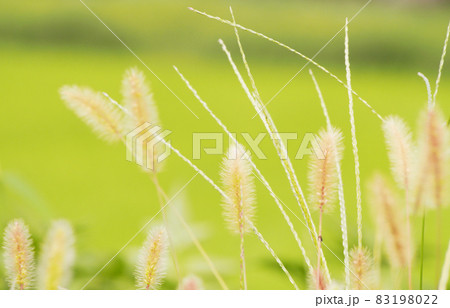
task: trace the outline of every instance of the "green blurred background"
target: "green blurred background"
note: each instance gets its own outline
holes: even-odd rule
[[[78,0],[1,1],[0,11],[0,228],[14,217],[23,217],[30,226],[38,249],[52,218],[65,218],[71,221],[76,231],[77,261],[72,289],[80,289],[159,209],[155,190],[145,174],[133,163],[126,161],[124,146],[104,144],[59,101],[58,90],[64,84],[88,85],[120,100],[120,84],[125,69],[136,66],[145,72],[151,84],[164,127],[172,131],[170,141],[188,157],[192,157],[192,132],[221,132],[219,128],[185,87],[171,66],[176,65],[233,132],[248,132],[253,136],[264,130],[240,87],[217,41],[221,37],[238,61],[239,55],[232,28],[188,11],[188,6],[230,19],[228,6],[232,5],[238,22],[277,39],[312,57],[367,1],[277,1],[85,0],[86,4],[196,113],[196,119]],[[373,1],[349,24],[353,87],[382,115],[399,114],[413,127],[426,102],[426,88],[416,72],[423,72],[434,83],[450,13],[450,7],[443,1]],[[198,175],[172,205],[181,208],[231,288],[239,288],[239,239],[227,231],[222,218],[219,194]],[[311,78],[305,68],[268,106],[280,132],[314,133],[325,124]],[[248,33],[241,32],[241,38],[263,100],[268,101],[306,63],[300,57]],[[257,225],[302,288],[307,286],[306,271],[302,257],[280,213],[264,187],[257,182]],[[356,245],[356,233],[354,182],[346,90],[324,73],[309,65],[315,71],[334,123],[344,131],[346,148],[343,164],[350,246]],[[379,120],[362,103],[356,102],[355,109],[363,184],[377,169],[389,174],[387,158]],[[248,283],[250,289],[290,289],[291,285],[266,250],[253,235],[246,240]],[[144,238],[143,232],[88,285],[87,289],[133,289],[136,253]],[[206,288],[220,288],[200,256],[175,220],[172,231],[182,274],[194,274],[202,278]],[[268,159],[256,162],[284,203],[301,216],[270,140],[266,138],[261,144]],[[173,154],[160,177],[163,186],[173,195],[194,175],[194,171]],[[341,78],[345,79],[343,33],[339,33],[315,59]],[[425,252],[425,288],[435,288],[433,213],[429,213]],[[342,259],[338,208],[325,217],[324,242]],[[221,155],[205,155],[195,163],[213,179],[219,181]],[[444,69],[438,102],[447,116],[450,111],[450,70]],[[373,248],[375,230],[364,188],[364,242]],[[329,251],[325,251],[333,278],[343,281],[343,264]],[[300,182],[306,191],[307,159],[293,161]],[[293,216],[291,216],[312,258],[314,254],[306,228]],[[392,284],[400,274],[389,272],[383,259],[385,287],[406,287],[400,283]],[[176,288],[176,278],[171,265],[163,288]],[[294,156],[300,144],[299,140],[289,142],[290,154]],[[416,288],[418,283],[418,266],[416,262],[414,278]],[[447,226],[441,238],[448,240],[450,233]],[[0,287],[7,288],[3,278]]]

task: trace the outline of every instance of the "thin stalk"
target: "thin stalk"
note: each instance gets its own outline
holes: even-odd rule
[[[449,278],[450,266],[450,242],[449,240],[449,244],[445,257],[444,265],[443,266],[440,280],[438,289],[441,290],[445,290],[447,286]]]
[[[221,18],[214,16],[208,14],[189,7],[188,9],[194,12],[209,18],[231,26],[236,27],[243,30],[265,39],[278,45],[298,55],[304,59],[311,63],[326,73],[333,78],[339,83],[343,86],[348,89],[347,85],[335,75],[312,59],[308,57],[296,50],[274,39],[263,34],[243,26]],[[376,110],[366,101],[361,97],[354,90],[350,89],[355,96],[364,104],[381,120],[383,120],[382,116],[376,112]]]
[[[254,225],[253,224],[252,228],[255,234],[264,245],[268,251],[272,254],[273,257],[279,265],[288,278],[289,280],[296,290],[300,290],[299,289],[292,277],[282,262],[275,253],[269,244],[263,237],[262,235]]]
[[[263,184],[269,192],[274,200],[288,225],[300,249],[305,260],[305,262],[311,272],[313,272],[313,268],[304,248],[301,240],[283,206],[270,185],[259,169],[257,167],[249,155],[248,157],[248,161],[252,167],[256,174],[254,174]],[[196,98],[206,110],[224,131],[235,144],[239,143],[236,138],[228,129],[223,123],[213,112],[209,107],[205,101],[200,97],[198,93],[180,71],[175,67],[174,68],[186,85]]]
[[[182,279],[180,272],[178,261],[176,254],[176,253],[171,234],[169,230],[169,226],[167,218],[167,214],[165,209],[164,206],[167,201],[163,196],[162,189],[160,184],[156,173],[152,172],[150,175],[151,179],[155,186],[157,190],[157,194],[161,210],[166,231],[169,244],[169,248],[177,278],[179,284],[181,283]]]
[[[345,281],[346,289],[350,289],[350,263],[348,243],[348,237],[346,215],[346,209],[344,193],[344,188],[342,176],[341,166],[339,162],[336,162],[336,168],[337,170],[339,183],[338,188],[338,194],[340,209],[340,223],[342,235],[343,249],[344,258],[345,274]],[[309,70],[310,74],[315,85],[316,90],[318,94],[324,116],[326,120],[328,129],[331,129],[332,125],[324,99],[318,83],[312,71],[313,70]]]
[[[356,190],[357,218],[358,247],[360,249],[362,249],[362,212],[360,178],[359,158],[357,142],[356,132],[353,103],[353,95],[351,85],[351,74],[349,56],[349,50],[348,27],[348,21],[346,18],[345,33],[345,56],[346,76],[348,93],[349,103],[349,112],[351,128],[352,144],[355,168]]]
[[[233,60],[230,53],[222,40],[218,40],[229,61],[235,74],[239,81],[244,91],[255,109],[258,113],[267,131],[271,137],[276,150],[289,181],[292,190],[303,215],[316,250],[320,249],[319,248],[316,229],[304,196],[295,173],[291,162],[288,156],[287,150],[270,115],[262,104],[256,92],[254,96],[251,94]],[[330,275],[327,267],[325,257],[321,261],[328,280],[330,281]]]
[[[424,207],[422,215],[422,223],[421,242],[421,249],[420,268],[420,290],[423,290],[423,279],[424,259],[424,252],[425,234],[425,230],[426,212]]]
[[[320,206],[319,223],[319,233],[318,237],[319,243],[319,249],[317,253],[317,271],[316,276],[317,274],[316,285],[316,289],[319,290],[320,288],[320,264],[322,248],[322,228],[323,212],[323,208],[324,207]]]
[[[153,137],[165,145],[191,167],[199,174],[220,194],[227,199],[229,198],[225,192],[210,178],[200,169],[178,150],[174,147],[162,137],[158,135]],[[297,285],[296,285],[291,276],[281,261],[277,256],[267,241],[265,241],[261,234],[253,224],[252,229],[259,239],[264,245],[274,258],[295,288],[298,289]],[[125,109],[124,113],[129,115],[129,111]]]
[[[450,35],[450,24],[449,22],[447,29],[446,36],[442,53],[439,66],[437,80],[436,78],[435,91],[433,95],[432,106],[433,107],[434,107],[436,102],[436,97],[438,92],[441,76],[444,63],[445,57],[447,50],[448,43]]]
[[[210,268],[211,271],[215,277],[218,282],[224,290],[228,290],[228,287],[216,268],[212,261],[195,235],[181,214],[176,207],[173,207],[174,212],[178,219],[181,223],[191,239],[194,244],[204,258]],[[158,182],[157,190],[158,189],[166,203],[169,199],[167,195]]]

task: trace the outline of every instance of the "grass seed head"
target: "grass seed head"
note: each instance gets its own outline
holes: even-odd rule
[[[377,221],[380,225],[377,229],[384,233],[383,240],[386,247],[386,253],[393,267],[406,267],[408,262],[407,241],[406,231],[405,210],[401,202],[398,202],[398,199],[384,177],[378,174],[372,179],[370,186],[370,199],[377,216]]]
[[[63,86],[60,90],[60,95],[66,106],[70,109],[88,125],[92,128],[95,133],[101,138],[107,141],[117,141],[122,138],[123,130],[123,113],[108,101],[106,97],[100,93],[94,91],[88,88],[76,86]]]
[[[392,173],[397,183],[401,188],[409,190],[409,186],[411,185],[412,173],[414,166],[415,148],[412,141],[412,136],[409,128],[405,122],[400,118],[396,116],[389,116],[383,123],[383,127]]]
[[[370,251],[366,248],[358,248],[358,247],[351,250],[350,253],[351,280],[351,285],[352,289],[361,290],[369,288],[370,290],[372,287],[374,278],[373,261]]]
[[[325,211],[329,210],[336,198],[337,194],[339,179],[337,168],[337,166],[340,162],[342,154],[342,134],[338,129],[331,127],[328,129],[324,129],[319,132],[319,145],[322,151],[323,156],[319,157],[313,156],[310,162],[309,175],[311,199],[311,203],[315,205],[319,208]]]
[[[135,275],[136,279],[137,288],[149,290],[157,289],[161,283],[166,271],[166,262],[168,246],[168,240],[166,230],[162,227],[151,229],[139,253],[138,262]]]
[[[447,196],[446,194],[448,182],[448,178],[450,174],[448,169],[450,164],[449,159],[449,130],[447,122],[440,111],[436,107],[427,109],[422,115],[419,124],[419,155],[418,174],[416,186],[416,198],[415,203],[416,209],[423,205],[434,207],[445,205]]]
[[[241,227],[245,233],[251,230],[251,226],[248,222],[252,222],[254,215],[254,185],[251,166],[248,160],[248,155],[243,147],[239,144],[230,146],[230,147],[223,161],[222,173],[221,175],[224,186],[224,190],[227,196],[224,201],[224,214],[229,226],[230,230],[239,234]]]
[[[144,74],[136,68],[130,68],[125,73],[122,84],[122,92],[125,108],[131,113],[130,121],[127,125],[129,129],[133,129],[145,123],[149,123],[153,125],[159,124],[159,118],[157,109],[149,85],[148,85]]]
[[[51,290],[64,289],[68,288],[72,275],[72,269],[75,258],[74,242],[75,242],[72,228],[69,222],[62,220],[53,222],[42,247],[42,250],[38,267],[38,274],[37,285],[39,289]]]
[[[3,253],[6,271],[5,271],[10,288],[19,290],[30,289],[34,279],[34,272],[35,268],[34,261],[34,250],[33,250],[31,237],[28,228],[21,219],[15,219],[8,224],[4,233],[4,255]]]

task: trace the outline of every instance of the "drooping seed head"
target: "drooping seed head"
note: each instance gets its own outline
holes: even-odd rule
[[[318,143],[322,152],[322,156],[313,156],[311,159],[309,169],[309,176],[311,199],[312,204],[316,205],[318,209],[329,210],[336,198],[339,180],[337,167],[340,162],[342,154],[342,134],[338,129],[332,127],[320,131],[318,136],[319,138]]]
[[[168,245],[167,233],[165,229],[161,227],[151,229],[139,253],[138,262],[135,275],[136,279],[137,288],[149,290],[157,289],[161,283],[166,271],[166,261]]]
[[[405,122],[400,118],[396,116],[391,116],[386,118],[383,124],[383,129],[388,152],[392,173],[397,183],[401,188],[409,190],[411,184],[413,167],[414,167],[415,148],[412,141],[412,136],[410,130]]]
[[[182,281],[180,285],[179,290],[203,290],[203,284],[201,280],[201,279],[196,276],[192,275],[185,277]]]
[[[370,202],[377,214],[377,223],[382,224],[377,228],[384,234],[383,238],[386,248],[386,253],[393,267],[403,267],[407,266],[408,259],[407,244],[408,238],[405,233],[406,231],[405,211],[402,203],[397,201],[398,199],[383,176],[377,174],[370,183]]]
[[[373,263],[373,259],[371,255],[369,250],[363,247],[361,248],[356,247],[350,251],[350,261],[351,283],[351,287],[355,290],[372,289],[374,277]]]
[[[65,104],[70,109],[86,123],[101,138],[107,141],[117,141],[122,138],[123,128],[122,122],[123,114],[100,93],[94,91],[88,88],[76,86],[63,86],[60,90],[60,95]]]
[[[4,242],[3,246],[4,250],[4,262],[6,270],[5,271],[10,288],[20,290],[29,289],[32,285],[35,267],[34,262],[34,251],[32,246],[32,242],[28,228],[21,219],[17,219],[10,222],[7,226],[4,233]]]
[[[131,68],[126,71],[122,84],[122,92],[124,99],[124,106],[131,113],[130,121],[127,127],[133,129],[145,123],[149,123],[156,126],[159,122],[158,112],[144,74],[136,68]]]
[[[72,228],[69,222],[62,220],[53,222],[42,247],[40,259],[38,266],[38,289],[52,290],[63,289],[67,289],[69,285],[72,275],[72,269],[75,258],[74,242],[75,242]]]
[[[251,223],[254,216],[254,185],[251,166],[248,160],[248,155],[242,145],[238,144],[230,147],[223,161],[222,173],[221,175],[224,186],[224,191],[228,198],[224,198],[223,206],[224,210],[224,215],[229,225],[230,231],[237,233],[250,231],[251,227]]]

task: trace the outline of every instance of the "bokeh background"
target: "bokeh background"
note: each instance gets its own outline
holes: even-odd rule
[[[137,67],[145,72],[152,87],[164,128],[171,130],[170,141],[187,156],[192,157],[192,132],[221,132],[219,128],[185,87],[171,66],[176,65],[233,132],[248,132],[253,136],[265,130],[242,91],[217,41],[221,37],[238,61],[239,55],[232,28],[190,12],[188,6],[230,19],[228,6],[232,5],[238,22],[277,39],[312,57],[367,1],[274,1],[88,0],[84,1],[200,118],[196,118],[77,0],[3,1],[0,11],[0,228],[14,217],[23,217],[30,226],[38,251],[52,218],[67,218],[75,227],[77,256],[72,289],[80,289],[159,209],[156,192],[146,175],[133,163],[126,161],[124,146],[104,144],[62,104],[57,91],[64,84],[88,85],[120,100],[120,86],[124,71],[130,67]],[[414,128],[419,114],[426,104],[426,88],[416,72],[421,71],[434,82],[450,13],[450,6],[444,1],[372,1],[350,24],[350,51],[354,89],[383,115],[399,114]],[[198,176],[171,205],[181,209],[231,288],[239,288],[239,238],[228,232],[222,219],[220,195]],[[267,106],[281,132],[314,133],[325,124],[311,78],[306,68]],[[241,38],[263,100],[268,101],[307,62],[288,51],[242,31]],[[281,215],[264,187],[257,182],[257,225],[302,288],[307,286],[306,271],[302,257]],[[343,164],[350,245],[356,244],[355,196],[347,97],[345,89],[324,73],[309,65],[315,71],[334,123],[344,131],[346,148]],[[356,102],[355,109],[363,185],[376,170],[389,174],[388,162],[379,120],[362,103]],[[253,235],[246,240],[248,284],[251,289],[290,289],[291,285],[266,250]],[[135,239],[88,285],[86,289],[134,289],[133,274],[137,250],[144,240],[145,231]],[[172,225],[182,275],[194,274],[202,278],[206,288],[220,288],[203,260],[177,223],[173,220]],[[283,201],[293,210],[300,214],[270,140],[266,138],[261,144],[269,159],[256,162]],[[163,185],[171,196],[194,175],[194,171],[173,154],[160,177]],[[344,80],[344,36],[342,31],[317,57],[317,61]],[[429,213],[425,248],[425,288],[435,288],[433,213]],[[324,242],[342,259],[338,208],[325,217]],[[376,234],[364,184],[364,243],[372,248]],[[221,155],[204,155],[196,163],[213,179],[219,181]],[[450,111],[450,70],[445,68],[437,101],[447,116]],[[325,251],[333,277],[342,282],[344,270],[342,263],[329,251]],[[383,259],[385,287],[405,287],[398,280],[399,273],[389,273]],[[306,190],[307,159],[293,161],[300,182]],[[307,247],[310,257],[314,254],[306,228],[292,215],[293,220]],[[171,263],[163,288],[176,288],[176,278]],[[444,243],[450,237],[449,212],[445,209]],[[289,142],[290,155],[294,156],[300,144],[299,140]],[[418,266],[416,262],[413,283],[418,284]],[[6,286],[0,269],[0,288]],[[417,240],[420,222],[418,218],[415,225]]]

